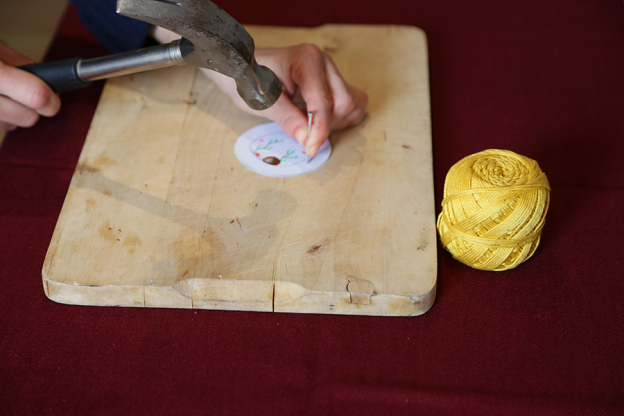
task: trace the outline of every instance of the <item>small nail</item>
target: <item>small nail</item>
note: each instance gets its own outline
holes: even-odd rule
[[[306,140],[308,136],[306,128],[301,128],[297,130],[295,134],[295,138],[303,147],[305,144]]]

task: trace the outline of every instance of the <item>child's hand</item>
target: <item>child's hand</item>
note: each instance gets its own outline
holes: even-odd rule
[[[285,132],[305,146],[307,154],[313,157],[328,137],[331,130],[340,129],[359,123],[364,117],[368,99],[367,94],[356,87],[350,85],[344,80],[330,56],[314,45],[308,44],[299,45],[285,48],[256,48],[255,55],[257,62],[272,69],[283,84],[283,91],[278,101],[267,110],[259,111],[250,109],[237,94],[234,80],[216,72],[203,70],[206,75],[217,83],[233,100],[240,108],[249,113],[270,119],[278,123]],[[309,139],[307,136],[308,122],[306,113],[295,105],[298,98],[305,102],[307,110],[315,112],[312,130]]]
[[[33,62],[32,61],[13,50],[0,40],[0,132],[12,130],[18,127],[30,127],[36,123],[40,115],[49,117],[53,116],[58,112],[61,103],[59,98],[43,80],[27,72],[15,67]]]

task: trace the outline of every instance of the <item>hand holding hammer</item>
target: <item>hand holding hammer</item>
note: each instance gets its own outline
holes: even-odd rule
[[[57,92],[88,85],[95,80],[174,65],[192,64],[201,68],[235,99],[238,105],[250,112],[264,111],[260,114],[276,121],[291,135],[306,145],[309,155],[314,155],[329,134],[330,129],[344,127],[359,122],[363,117],[367,99],[365,93],[350,86],[343,80],[329,56],[311,45],[301,45],[297,47],[267,50],[262,53],[262,61],[279,70],[278,76],[285,82],[283,95],[281,82],[271,70],[257,64],[253,39],[240,24],[216,5],[206,0],[117,0],[117,13],[156,25],[155,36],[159,41],[169,41],[176,37],[183,37],[163,45],[92,59],[75,58],[57,62],[26,65],[19,68],[38,76],[39,80],[10,66],[20,61],[9,61],[10,53],[0,54],[0,76],[5,72],[9,75],[0,86],[0,130],[8,130],[17,125],[26,126],[33,125],[39,115],[52,116],[58,109],[58,100],[41,81]],[[304,113],[291,103],[296,90],[300,90],[308,108],[315,105],[318,116],[312,138],[301,132],[306,123]],[[30,87],[34,92],[26,94],[20,84]]]

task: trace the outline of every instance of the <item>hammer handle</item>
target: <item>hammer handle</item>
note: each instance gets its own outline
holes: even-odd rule
[[[74,58],[60,61],[31,64],[18,67],[37,76],[47,83],[56,93],[90,85],[92,81],[176,65],[182,65],[186,63],[183,58],[189,53],[188,49],[193,47],[192,43],[184,38],[170,43],[91,59]]]
[[[21,66],[19,68],[35,75],[47,83],[55,92],[59,92],[87,86],[92,83],[80,77],[77,70],[79,64],[82,58],[73,58],[64,60],[52,62],[38,63]]]

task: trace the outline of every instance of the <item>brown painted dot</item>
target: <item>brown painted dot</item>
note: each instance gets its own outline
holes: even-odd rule
[[[273,165],[278,165],[280,164],[280,160],[279,159],[272,156],[268,156],[263,159],[263,160],[265,163]]]

